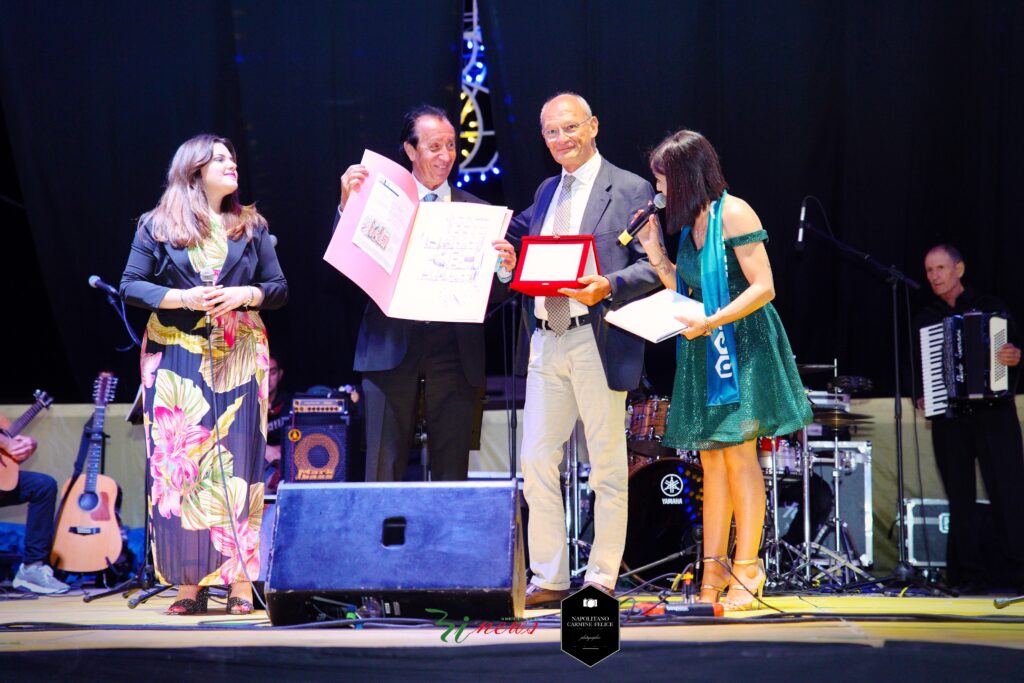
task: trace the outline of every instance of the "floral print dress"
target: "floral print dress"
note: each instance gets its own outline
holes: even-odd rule
[[[203,314],[184,310],[156,310],[149,318],[143,342],[141,367],[143,382],[148,461],[148,487],[154,564],[157,579],[164,584],[217,585],[243,582],[259,575],[259,543],[263,506],[262,474],[266,439],[268,398],[267,373],[269,354],[265,327],[257,311],[237,309],[217,318],[212,330],[212,355],[207,344],[208,330]],[[228,240],[222,226],[215,223],[210,237],[188,250],[189,260],[197,272],[210,267],[219,275],[226,257]]]

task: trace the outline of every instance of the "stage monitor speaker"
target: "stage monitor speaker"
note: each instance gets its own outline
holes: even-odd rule
[[[281,484],[277,493],[276,524],[267,582],[267,600],[270,619],[275,626],[343,618],[350,612],[372,617],[410,617],[436,620],[442,616],[427,609],[443,610],[454,624],[464,620],[522,618],[525,598],[525,569],[519,519],[519,496],[515,481],[398,483],[347,484],[343,483]]]
[[[282,453],[282,468],[283,482],[334,482],[351,481],[349,437],[349,415],[337,413],[301,413],[295,412],[291,426],[285,426]]]

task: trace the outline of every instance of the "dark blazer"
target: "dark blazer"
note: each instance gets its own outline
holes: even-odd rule
[[[169,289],[185,289],[202,285],[202,280],[189,261],[187,249],[174,247],[168,243],[157,242],[152,236],[150,226],[143,224],[136,232],[120,285],[120,296],[127,304],[155,311]],[[217,283],[226,286],[258,286],[265,296],[258,309],[278,309],[287,303],[288,288],[267,229],[263,228],[255,230],[252,240],[228,240],[228,252]]]
[[[612,289],[611,300],[605,300],[589,307],[591,323],[609,386],[612,390],[627,391],[638,387],[643,369],[644,340],[604,321],[605,312],[639,298],[662,285],[657,273],[648,263],[645,253],[636,239],[627,247],[621,247],[616,238],[628,224],[632,215],[647,204],[653,196],[653,189],[649,182],[632,173],[618,168],[603,158],[583,216],[581,234],[593,234],[602,275],[608,278]],[[515,236],[539,235],[550,204],[560,183],[560,175],[543,180],[535,195],[534,204],[513,219],[509,232]],[[526,374],[530,337],[536,325],[533,297],[526,297],[523,313],[516,367],[517,374]]]
[[[381,371],[395,369],[403,360],[416,333],[416,326],[423,324],[416,321],[388,317],[371,298],[367,304],[358,334],[353,366],[356,371]],[[484,325],[475,323],[430,323],[440,325],[451,325],[455,330],[463,371],[468,382],[475,387],[485,387],[486,375],[484,341]],[[452,201],[475,203],[488,203],[481,199],[460,189],[452,187]],[[492,289],[492,300],[508,289],[495,279]],[[336,213],[335,228],[340,217]]]

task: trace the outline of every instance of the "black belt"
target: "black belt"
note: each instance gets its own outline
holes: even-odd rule
[[[591,320],[591,314],[586,314],[570,318],[567,330],[573,329],[577,327],[589,324]],[[536,320],[537,324],[537,328],[543,330],[551,330],[549,321],[539,318]]]

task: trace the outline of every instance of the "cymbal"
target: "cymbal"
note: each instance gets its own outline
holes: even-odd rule
[[[833,364],[820,364],[804,363],[802,364],[797,364],[797,369],[800,374],[806,374],[825,371],[829,371],[833,370]]]
[[[864,423],[872,419],[870,415],[855,413],[850,413],[845,411],[834,409],[815,409],[813,412],[813,421],[818,424],[833,427],[838,427],[855,425]]]

